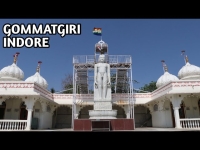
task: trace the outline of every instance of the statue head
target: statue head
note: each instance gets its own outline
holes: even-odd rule
[[[99,55],[99,60],[97,61],[101,62],[105,62],[105,55]]]

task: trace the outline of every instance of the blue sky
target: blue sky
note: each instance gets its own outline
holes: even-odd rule
[[[169,72],[177,76],[178,72],[185,63],[184,62],[183,56],[181,56],[181,50],[185,50],[191,64],[198,66],[200,66],[199,55],[200,57],[200,19],[0,19],[0,24],[1,30],[6,22],[12,24],[16,23],[21,24],[33,23],[37,24],[42,23],[44,24],[49,23],[81,23],[82,27],[81,31],[82,35],[67,35],[63,38],[59,35],[48,35],[50,38],[50,48],[46,49],[47,48],[3,48],[2,43],[1,43],[0,65],[0,69],[13,63],[13,54],[20,52],[18,60],[18,65],[24,72],[24,80],[35,73],[38,61],[42,61],[41,70],[41,74],[47,81],[49,85],[48,89],[53,88],[57,91],[61,90],[61,82],[65,75],[72,73],[73,69],[72,62],[73,55],[94,55],[94,46],[100,39],[100,37],[93,35],[92,31],[94,27],[102,27],[103,39],[109,46],[109,55],[132,55],[132,63],[133,79],[141,83],[133,85],[136,89],[151,81],[156,81],[163,73],[161,60],[165,60],[168,67]],[[1,39],[5,36],[2,29],[0,33]]]

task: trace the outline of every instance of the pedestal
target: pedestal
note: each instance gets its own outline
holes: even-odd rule
[[[88,119],[116,119],[117,114],[117,110],[112,110],[112,103],[109,101],[103,101],[102,99],[102,102],[100,101],[97,102],[96,100],[94,103],[94,110],[89,110],[89,114],[90,118]]]
[[[89,114],[90,118],[88,119],[116,119],[117,114],[117,110],[89,110]]]
[[[108,121],[110,122],[110,126],[108,127],[110,127],[109,131],[129,131],[134,130],[134,120],[132,119],[128,119],[123,118],[119,119],[101,119],[97,120],[91,119],[75,119],[74,122],[74,131],[97,131],[97,127],[98,129],[98,131],[105,131],[105,124],[104,126],[103,122]],[[95,126],[93,126],[92,122],[95,122]],[[107,130],[107,125],[106,128]]]

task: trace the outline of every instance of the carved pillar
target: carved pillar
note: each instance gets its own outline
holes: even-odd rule
[[[181,95],[172,95],[170,98],[171,103],[172,101],[174,111],[175,123],[175,128],[182,128],[180,124],[180,121],[179,110],[182,99]]]
[[[179,110],[180,107],[175,107],[173,108],[174,110],[175,124],[176,124],[175,128],[182,128],[180,124]]]
[[[74,111],[74,119],[78,119],[79,114],[81,109],[80,106],[81,105],[77,105],[74,107],[76,107]],[[72,105],[72,107],[73,107],[73,106]]]
[[[27,126],[25,130],[31,130],[32,117],[32,113],[33,109],[29,109],[28,107],[28,109],[26,108],[28,112],[27,121]]]
[[[27,122],[27,126],[25,130],[31,130],[32,116],[33,107],[36,100],[35,99],[35,98],[30,97],[29,99],[25,99],[24,101],[26,106],[27,112],[28,110]]]
[[[130,119],[130,109],[128,105],[125,105],[124,112],[125,110],[126,118],[129,119]]]

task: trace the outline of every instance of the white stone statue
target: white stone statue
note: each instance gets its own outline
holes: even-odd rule
[[[107,88],[110,87],[111,83],[110,82],[110,66],[109,64],[105,62],[105,55],[103,54],[102,53],[99,57],[98,63],[94,65],[95,76],[94,80],[95,84],[95,88],[99,89],[98,90],[99,95],[99,99],[106,99],[107,93]]]
[[[110,70],[110,66],[109,64],[105,62],[105,55],[103,54],[102,53],[99,57],[98,63],[94,65],[94,110],[89,110],[89,113],[90,119],[116,119],[117,111],[118,110],[112,110],[112,104],[111,87]]]

